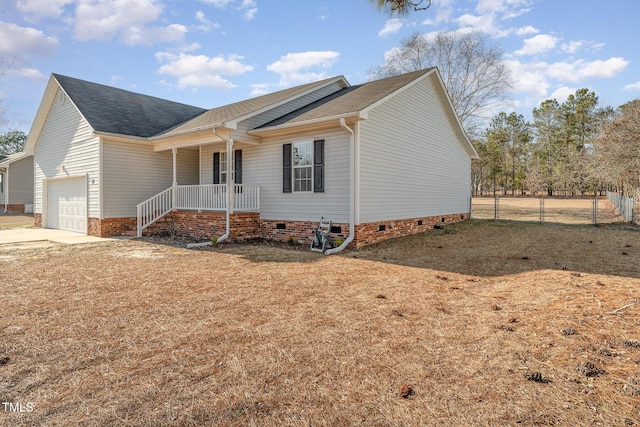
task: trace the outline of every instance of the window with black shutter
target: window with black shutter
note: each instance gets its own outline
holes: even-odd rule
[[[317,140],[313,141],[301,141],[283,145],[283,192],[324,192],[324,140]]]
[[[227,171],[228,167],[226,159],[227,155],[226,151],[213,153],[213,184],[227,184]],[[233,168],[234,176],[234,182],[238,184],[242,184],[242,149],[234,150],[233,156],[234,170]]]

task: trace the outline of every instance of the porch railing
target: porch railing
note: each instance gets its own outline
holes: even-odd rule
[[[176,187],[176,200],[175,209],[196,210],[205,210],[217,211],[226,209],[226,200],[227,184],[211,184],[209,185],[185,185]],[[260,193],[258,185],[234,184],[233,205],[233,211],[259,211],[260,203]]]
[[[137,237],[141,237],[143,230],[173,210],[173,188],[170,188],[158,194],[137,205]]]
[[[226,211],[227,184],[209,184],[207,185],[181,185],[170,188],[137,205],[137,237],[141,236],[143,230],[173,210]],[[233,210],[245,212],[260,211],[260,189],[259,185],[243,184],[234,184],[233,203]]]

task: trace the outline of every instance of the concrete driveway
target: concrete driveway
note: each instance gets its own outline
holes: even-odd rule
[[[35,228],[15,228],[17,229],[0,230],[0,244],[19,243],[41,241],[49,241],[68,244],[74,244],[109,241],[113,238],[100,238],[79,233],[62,230]]]

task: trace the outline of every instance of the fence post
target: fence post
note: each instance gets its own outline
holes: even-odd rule
[[[498,218],[498,206],[499,200],[494,194],[494,220],[497,220]]]
[[[598,201],[597,197],[594,197],[592,203],[592,212],[593,224],[597,226],[598,220],[597,214],[598,210]]]
[[[544,198],[541,198],[540,201],[540,222],[541,224],[544,223]]]

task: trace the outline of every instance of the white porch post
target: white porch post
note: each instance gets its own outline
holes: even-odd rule
[[[230,138],[227,142],[227,153],[226,157],[227,167],[227,210],[229,214],[233,213],[234,203],[234,185],[235,181],[233,167],[233,139]]]
[[[5,170],[5,180],[4,184],[5,198],[5,207],[4,212],[6,213],[8,212],[9,192],[9,175],[10,165],[7,165],[6,169]]]
[[[176,160],[177,156],[177,148],[173,147],[175,148],[172,148],[172,161],[173,169],[172,192],[172,206],[174,211],[176,208],[176,194],[177,188],[176,190],[177,184],[177,166],[176,168],[177,162]]]

